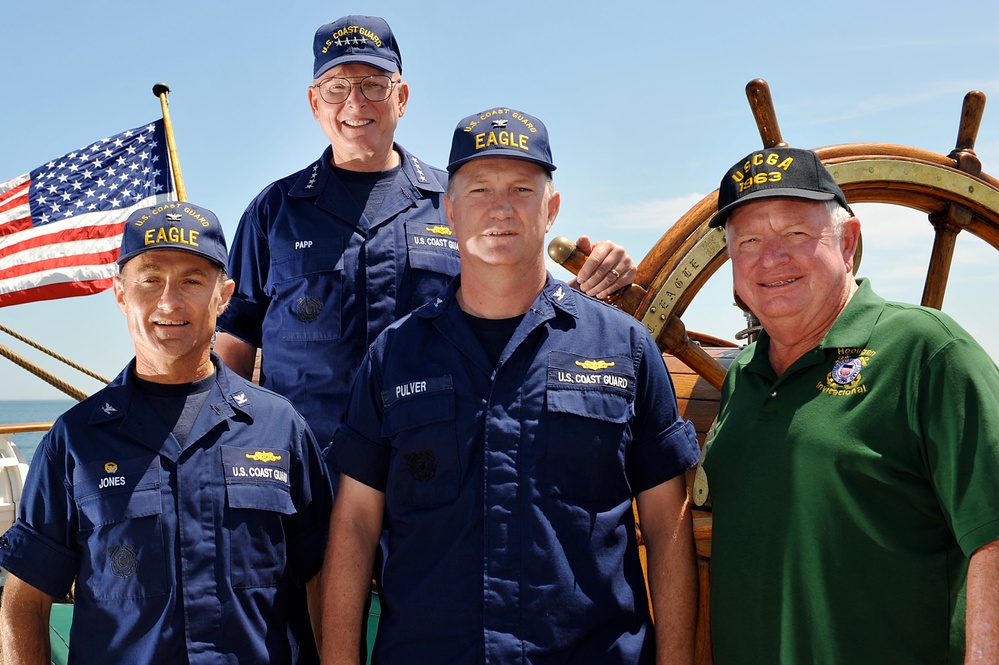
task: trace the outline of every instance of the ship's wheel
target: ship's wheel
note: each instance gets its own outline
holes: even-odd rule
[[[986,102],[984,93],[972,90],[964,98],[956,148],[946,156],[925,150],[892,144],[866,143],[834,145],[815,149],[851,203],[882,203],[898,205],[925,212],[936,233],[922,297],[922,304],[941,309],[958,233],[967,231],[999,250],[999,181],[984,173],[973,148]],[[704,284],[728,259],[723,230],[707,227],[717,207],[717,190],[703,198],[670,227],[641,262],[634,285],[622,293],[615,304],[645,323],[662,350],[680,359],[716,388],[720,388],[726,367],[702,347],[730,344],[708,334],[687,332],[679,318]],[[782,140],[768,84],[759,78],[747,84],[747,94],[765,148],[788,146]],[[548,250],[553,259],[572,269],[571,246],[564,246],[565,238],[555,239]]]
[[[936,233],[923,288],[921,305],[942,308],[958,233],[969,232],[999,251],[999,181],[983,172],[974,147],[985,104],[985,95],[977,90],[965,95],[955,149],[946,155],[906,146],[877,143],[840,144],[815,149],[851,203],[881,203],[901,206],[924,212]],[[682,415],[695,423],[701,445],[716,415],[719,391],[727,366],[738,352],[731,342],[706,334],[686,331],[680,317],[706,282],[728,259],[723,230],[707,227],[717,208],[717,190],[703,198],[669,228],[639,265],[635,283],[616,297],[615,304],[644,323],[657,342],[673,374]],[[768,85],[759,78],[747,84],[747,95],[765,148],[784,147]],[[710,545],[710,513],[698,508],[694,513],[701,588],[700,603],[702,610],[708,609]],[[548,247],[551,257],[575,273],[585,259],[566,238],[556,238]],[[709,643],[705,621],[698,619],[698,663],[703,662]],[[702,489],[690,478],[696,503]]]

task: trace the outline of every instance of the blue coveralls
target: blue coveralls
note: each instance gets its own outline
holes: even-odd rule
[[[76,577],[70,660],[76,663],[299,663],[298,634],[311,638],[302,586],[320,570],[331,503],[330,481],[317,445],[306,424],[286,400],[238,377],[213,356],[217,377],[183,448],[134,385],[134,361],[110,385],[60,416],[37,450],[31,464],[17,522],[0,539],[0,564],[22,580],[58,599],[66,595]]]
[[[368,219],[330,165],[331,147],[309,168],[269,185],[247,208],[237,229],[230,253],[229,273],[237,285],[229,308],[219,319],[219,328],[263,350],[261,384],[289,398],[305,417],[322,447],[328,444],[344,410],[351,381],[370,343],[385,327],[434,297],[459,270],[457,244],[446,221],[442,203],[447,173],[425,164],[396,144],[402,167],[374,219]]]
[[[672,383],[654,341],[638,322],[612,307],[578,293],[549,275],[547,284],[504,349],[494,370],[453,295],[459,279],[432,301],[379,336],[357,375],[344,425],[337,432],[331,452],[342,473],[386,494],[382,610],[373,661],[383,663],[557,663],[632,664],[654,662],[654,643],[631,506],[633,496],[677,476],[697,462],[699,453],[693,426],[679,418]]]

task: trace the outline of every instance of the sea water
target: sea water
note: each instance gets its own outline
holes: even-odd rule
[[[59,399],[55,400],[0,400],[0,424],[30,423],[39,422],[52,422],[65,411],[74,405],[77,401],[70,399]],[[15,433],[12,437],[14,442],[23,453],[29,464],[37,446],[46,432]]]

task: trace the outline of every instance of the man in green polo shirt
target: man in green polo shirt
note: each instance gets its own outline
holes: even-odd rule
[[[927,308],[888,302],[877,296],[866,279],[855,280],[852,271],[861,228],[840,189],[812,151],[779,148],[756,151],[732,167],[721,182],[715,226],[725,225],[736,292],[762,323],[764,332],[734,362],[725,381],[717,427],[703,463],[713,507],[711,606],[715,663],[729,663],[950,663],[999,661],[999,370],[983,349],[946,314]]]

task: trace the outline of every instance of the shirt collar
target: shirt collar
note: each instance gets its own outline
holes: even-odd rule
[[[578,319],[576,299],[581,296],[566,283],[555,278],[548,271],[545,285],[529,310],[543,315],[545,319],[554,317],[557,310]],[[452,278],[447,286],[432,300],[416,310],[413,315],[429,319],[437,318],[452,307],[460,309],[456,296],[456,292],[460,286],[460,274]]]
[[[423,190],[429,192],[444,193],[446,185],[446,179],[442,177],[440,171],[423,163],[396,142],[394,148],[400,156],[400,164],[402,173],[408,181],[413,198],[419,198],[414,190]],[[290,196],[315,197],[325,190],[331,178],[337,178],[330,164],[333,156],[332,146],[328,146],[318,160],[314,162],[303,171],[289,192]]]
[[[843,348],[861,348],[867,345],[874,327],[882,312],[886,301],[874,293],[867,278],[859,278],[857,282],[858,288],[826,334],[815,349],[820,351]],[[773,373],[768,356],[770,337],[764,329],[755,343],[747,348],[745,363],[747,369],[762,373]]]
[[[95,406],[88,423],[92,425],[125,419],[129,411],[132,397],[136,390],[134,371],[137,359],[133,358],[129,364],[110,384],[95,395]],[[251,400],[241,385],[231,385],[229,374],[218,355],[212,352],[211,358],[215,368],[215,381],[206,402],[218,416],[226,418],[232,417],[237,410],[252,418],[253,413]]]

